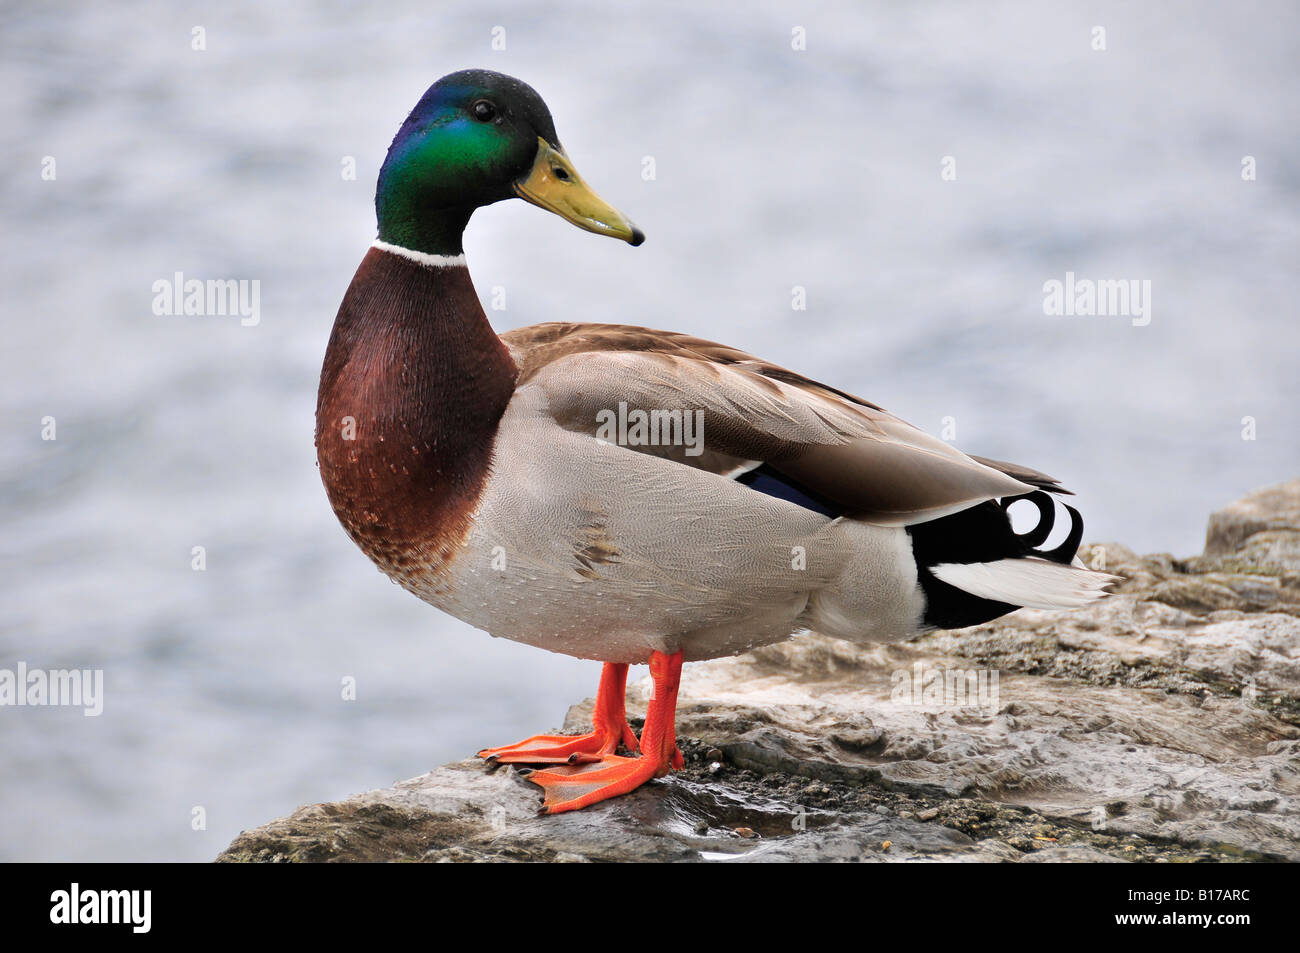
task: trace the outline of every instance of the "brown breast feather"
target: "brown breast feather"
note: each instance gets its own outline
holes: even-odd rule
[[[340,307],[325,358],[318,400],[316,442],[322,479],[336,515],[352,539],[388,573],[406,585],[409,575],[444,565],[469,532],[471,516],[488,478],[496,427],[513,392],[516,368],[505,347],[490,328],[465,267],[431,268],[373,248],[364,259]]]

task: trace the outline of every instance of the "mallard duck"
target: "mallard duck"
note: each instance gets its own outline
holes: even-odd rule
[[[429,88],[397,131],[379,175],[376,194],[378,233],[343,298],[328,345],[319,390],[316,438],[320,471],[332,507],[348,535],[388,576],[423,600],[497,637],[604,663],[590,734],[542,735],[477,753],[483,759],[533,766],[527,777],[544,790],[544,812],[571,811],[627,792],[683,764],[675,739],[676,696],[683,662],[732,655],[810,630],[857,643],[905,639],[925,631],[978,624],[1022,607],[1076,607],[1102,596],[1112,577],[1089,571],[1075,558],[1083,522],[1072,506],[1065,541],[1043,549],[1059,510],[1050,495],[1067,493],[1056,480],[1030,468],[967,455],[867,401],[731,347],[681,333],[613,324],[555,322],[494,334],[463,258],[462,234],[475,209],[518,197],[589,231],[639,246],[644,233],[587,187],[560,143],[548,108],[531,86],[499,73],[472,69],[444,76]],[[639,739],[627,723],[623,699],[629,664],[649,664],[654,691]],[[1014,533],[1007,507],[1023,498],[1037,505],[1041,519],[1031,531]]]

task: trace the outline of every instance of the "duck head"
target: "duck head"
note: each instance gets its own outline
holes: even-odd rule
[[[583,229],[640,245],[645,235],[623,215],[601,199],[586,185],[559,143],[548,108],[534,89],[512,77],[486,70],[466,70],[444,76],[427,90],[396,134],[379,175],[375,201],[381,241],[435,255],[460,255],[463,230],[475,208],[516,197],[556,214]]]

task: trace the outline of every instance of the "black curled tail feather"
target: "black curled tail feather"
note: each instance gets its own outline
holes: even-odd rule
[[[1045,492],[1038,490],[1020,496],[1004,498],[999,503],[1005,514],[1013,503],[1024,500],[1031,502],[1037,507],[1039,515],[1038,523],[1024,534],[1013,534],[1026,547],[1021,553],[1005,554],[1001,558],[1012,556],[1036,556],[1067,565],[1075,559],[1083,534],[1083,521],[1080,513],[1073,507],[1062,502],[1063,508],[1070,514],[1071,526],[1065,540],[1052,550],[1040,550],[1055,527],[1056,515],[1054,502]]]
[[[927,602],[922,624],[929,628],[958,628],[987,622],[1021,607],[976,596],[939,580],[930,570],[934,566],[952,563],[989,563],[1011,558],[1035,557],[1066,565],[1072,564],[1082,539],[1083,521],[1077,509],[1062,503],[1071,520],[1070,530],[1062,543],[1050,550],[1040,549],[1056,527],[1057,513],[1054,501],[1041,489],[1023,495],[988,501],[947,516],[907,527],[917,567],[918,581]],[[1039,517],[1035,525],[1024,533],[1014,533],[1008,511],[1012,503],[1027,500],[1037,508]]]

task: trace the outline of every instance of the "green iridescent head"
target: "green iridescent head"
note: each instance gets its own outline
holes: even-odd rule
[[[474,209],[517,196],[559,215],[585,229],[639,245],[645,238],[642,232],[588,188],[561,149],[547,105],[531,87],[511,77],[485,70],[465,70],[445,76],[428,89],[400,128],[389,149],[377,182],[376,205],[380,240],[428,254],[460,255],[463,231]]]

